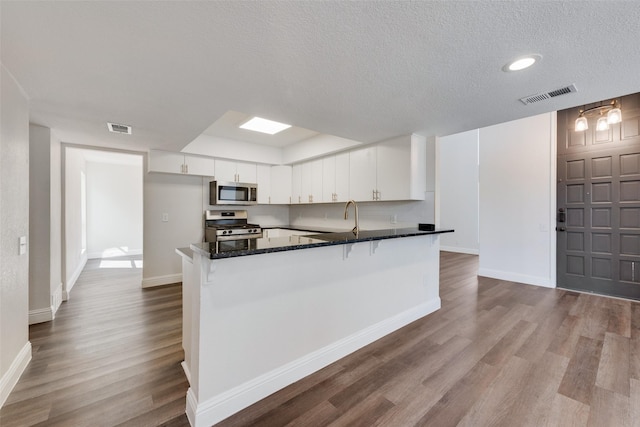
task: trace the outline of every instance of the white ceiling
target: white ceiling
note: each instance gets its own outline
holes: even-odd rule
[[[202,133],[206,135],[249,142],[277,147],[284,147],[302,141],[306,140],[319,134],[318,132],[294,126],[273,135],[263,133],[250,130],[242,129],[239,126],[243,124],[254,116],[234,111],[228,111],[217,120]]]
[[[445,135],[550,111],[567,108],[640,91],[640,48],[640,5],[634,1],[585,2],[581,1],[402,1],[164,1],[50,1],[46,2],[1,0],[1,63],[16,78],[30,98],[31,121],[51,128],[64,142],[140,150],[151,148],[179,150],[205,131],[216,133],[210,126],[230,111],[282,121],[317,132],[369,143],[404,134]],[[518,98],[559,88],[575,82],[579,92],[524,106]],[[506,73],[500,70],[508,60],[529,53],[542,54],[543,60],[524,72]],[[109,134],[106,121],[133,125],[133,135]]]

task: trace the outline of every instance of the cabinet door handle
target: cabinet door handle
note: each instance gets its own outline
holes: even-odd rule
[[[268,203],[271,204],[271,198],[269,195],[268,199]]]
[[[372,200],[376,200],[376,191],[374,190],[372,190]]]
[[[298,196],[298,203],[301,203],[301,196]]]
[[[188,164],[185,164],[185,170],[187,174],[188,172]]]
[[[380,191],[376,191],[377,195],[377,199],[375,200],[381,200],[381,195]]]

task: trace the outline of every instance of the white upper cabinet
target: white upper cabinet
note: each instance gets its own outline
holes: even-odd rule
[[[349,172],[349,194],[351,199],[358,201],[369,201],[376,200],[376,193],[377,189],[376,178],[376,146],[366,147],[350,151]]]
[[[291,197],[290,204],[298,204],[302,203],[302,164],[292,165],[292,176]]]
[[[344,202],[349,200],[349,152],[339,154],[323,158],[323,163],[322,167],[323,171],[322,180],[323,195],[322,202]]]
[[[322,180],[323,184],[323,189],[322,202],[333,202],[337,201],[335,195],[335,181],[336,161],[335,156],[330,156],[322,159],[323,165],[323,176]]]
[[[215,176],[218,181],[240,182],[247,183],[257,183],[257,165],[254,163],[239,162],[225,159],[215,159],[216,172]]]
[[[258,164],[257,169],[258,201],[259,204],[289,204],[291,199],[291,186],[292,170],[291,166],[274,166]]]
[[[271,165],[265,165],[259,164],[256,166],[257,170],[257,200],[258,204],[271,204],[271,190],[272,186],[271,171]]]
[[[350,198],[359,201],[424,200],[426,188],[426,138],[415,135],[409,135],[382,142],[375,145],[356,150],[350,152]]]
[[[291,166],[283,165],[279,166],[259,165],[252,163],[154,150],[149,151],[148,171],[214,177],[219,181],[258,183],[258,204],[296,204],[345,202],[351,199],[363,201],[424,200],[427,187],[427,149],[426,138],[415,135],[407,135],[371,145]]]
[[[148,160],[148,172],[158,172],[178,174],[184,174],[206,176],[214,176],[215,168],[215,163],[213,158],[158,150],[150,150]]]
[[[210,177],[215,176],[215,162],[213,158],[187,155],[185,155],[186,173],[191,175],[208,176]]]
[[[292,184],[292,166],[280,165],[282,166],[271,166],[271,185],[270,204],[291,204]],[[257,192],[261,192],[259,188]]]
[[[322,159],[318,159],[300,164],[301,183],[300,196],[301,203],[318,203],[322,202],[322,188],[323,184],[322,167]]]

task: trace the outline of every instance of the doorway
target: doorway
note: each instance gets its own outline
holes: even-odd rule
[[[588,118],[588,130],[576,131],[573,126],[581,111],[609,105],[611,100],[558,112],[557,191],[557,287],[640,300],[640,93],[619,98],[623,116],[622,122],[610,125],[607,130],[596,130],[596,117]]]
[[[103,259],[134,256],[141,257],[143,240],[143,155],[138,153],[107,150],[89,147],[65,145],[63,153],[64,165],[63,241],[63,274],[64,280],[63,299],[68,299],[71,290],[89,259]]]

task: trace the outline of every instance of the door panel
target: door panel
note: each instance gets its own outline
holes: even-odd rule
[[[591,128],[585,132],[575,132],[572,126],[578,111],[568,110],[558,113],[557,253],[557,282],[560,287],[636,299],[640,299],[640,136],[637,131],[640,120],[640,94],[622,98],[627,104],[627,108],[623,107],[623,122],[605,131],[596,131]]]

